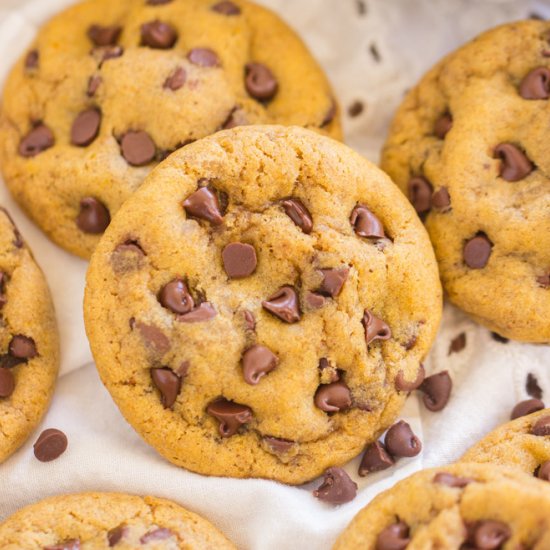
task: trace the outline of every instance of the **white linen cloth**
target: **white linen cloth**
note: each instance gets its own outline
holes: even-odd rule
[[[0,184],[0,203],[8,207],[46,275],[55,301],[62,345],[61,374],[51,408],[37,433],[0,468],[0,520],[25,505],[54,494],[85,491],[119,491],[170,498],[211,520],[240,548],[259,550],[302,549],[328,549],[356,512],[381,491],[420,468],[447,463],[459,457],[469,445],[507,418],[515,402],[526,398],[525,382],[528,372],[536,376],[550,405],[550,347],[499,342],[453,307],[447,306],[438,339],[426,364],[428,373],[449,369],[455,384],[451,401],[443,412],[431,413],[424,408],[417,396],[411,396],[402,414],[422,440],[425,448],[417,458],[400,460],[394,468],[361,479],[357,475],[358,457],[346,467],[361,488],[355,500],[338,508],[322,503],[310,494],[318,482],[295,488],[264,480],[235,480],[200,476],[172,466],[146,445],[123,419],[95,372],[84,330],[81,309],[86,263],[57,248],[28,220]],[[344,110],[358,99],[364,103],[364,113],[354,118],[344,115],[347,143],[376,162],[391,116],[404,93],[439,57],[488,27],[532,14],[550,15],[550,2],[507,0],[262,0],[295,26],[328,72]],[[74,0],[0,0],[0,81],[4,79],[13,62],[26,49],[39,25]],[[32,445],[41,429],[56,427],[68,434],[69,448],[57,461],[43,464],[34,459]],[[464,331],[468,343],[463,351],[449,355],[450,341]]]

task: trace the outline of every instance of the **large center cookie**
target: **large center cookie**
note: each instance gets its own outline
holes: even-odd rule
[[[21,509],[0,525],[0,547],[4,550],[99,550],[111,548],[118,550],[142,549],[149,550],[182,550],[186,549],[229,550],[236,548],[214,526],[201,517],[170,501],[149,496],[143,497],[111,493],[87,493],[53,497]]]
[[[317,129],[337,138],[341,136],[338,110],[326,77],[301,41],[276,15],[245,0],[89,0],[64,11],[42,28],[33,45],[13,70],[5,87],[0,124],[0,161],[5,180],[17,201],[52,239],[71,252],[87,258],[117,210],[159,160],[181,146],[218,130],[244,124],[269,123],[294,124]]]
[[[426,234],[412,208],[386,175],[344,145],[304,129],[269,126],[237,128],[203,139],[173,154],[150,175],[147,183],[124,205],[101,241],[90,263],[85,301],[86,327],[100,375],[125,417],[149,443],[172,462],[200,473],[241,477],[260,476],[297,484],[355,456],[394,420],[408,392],[421,382],[420,362],[431,345],[441,314],[441,292],[434,257]]]
[[[383,153],[382,166],[406,193],[425,222],[434,246],[444,287],[452,301],[490,329],[508,338],[534,342],[550,342],[550,156],[547,143],[547,124],[550,114],[550,23],[541,21],[529,21],[506,25],[485,33],[436,65],[409,94],[398,111]]]

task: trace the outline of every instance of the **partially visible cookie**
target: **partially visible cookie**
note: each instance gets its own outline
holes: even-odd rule
[[[85,493],[52,497],[19,510],[0,525],[0,547],[4,550],[96,550],[112,548],[119,550],[151,549],[174,550],[194,549],[201,550],[228,550],[235,549],[234,545],[210,523],[201,517],[170,501],[150,496],[143,497],[112,493]]]
[[[0,162],[6,183],[16,200],[52,239],[67,250],[88,258],[113,215],[159,161],[181,146],[225,128],[248,124],[294,124],[318,130],[336,138],[341,138],[339,109],[324,73],[297,35],[275,14],[247,0],[84,0],[56,16],[39,31],[37,38],[10,74],[4,91],[0,127]]]
[[[53,305],[44,275],[34,261],[32,254],[6,211],[0,208],[0,464],[24,442],[40,421],[51,399],[59,364],[59,342]]]
[[[511,339],[542,343],[550,342],[550,159],[546,122],[550,117],[550,22],[533,20],[508,24],[486,32],[439,62],[407,96],[396,115],[382,155],[382,167],[408,196],[425,223],[435,249],[443,284],[450,300],[492,331]]]
[[[168,460],[202,474],[270,478],[289,483],[302,483],[354,457],[394,421],[409,391],[422,382],[421,362],[431,346],[441,315],[441,291],[435,261],[428,237],[410,205],[386,175],[351,149],[317,133],[296,127],[250,126],[217,133],[180,150],[160,164],[114,219],[93,256],[88,273],[85,300],[86,329],[101,378],[129,423]]]
[[[443,549],[447,550],[472,549],[519,549],[544,550],[550,547],[550,487],[515,470],[486,464],[463,463],[419,472],[405,479],[378,496],[357,515],[338,539],[332,550],[408,550]]]

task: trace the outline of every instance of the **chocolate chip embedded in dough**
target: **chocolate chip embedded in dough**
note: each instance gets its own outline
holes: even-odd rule
[[[25,58],[24,66],[25,64],[25,69],[30,70],[37,69],[39,66],[39,59],[40,61],[39,51],[35,49],[33,49],[28,52]]]
[[[171,343],[168,337],[161,329],[154,325],[139,321],[135,322],[135,326],[138,330],[142,340],[143,340],[144,344],[158,354],[163,355],[169,351],[171,347]]]
[[[225,246],[222,252],[222,258],[225,271],[230,278],[235,279],[245,278],[250,275],[255,271],[257,264],[257,258],[255,248],[248,243],[234,242]]]
[[[181,279],[173,279],[162,288],[159,295],[159,301],[162,306],[177,314],[184,314],[190,312],[194,307],[194,301],[185,282]]]
[[[437,119],[434,125],[434,134],[440,139],[444,139],[447,133],[452,129],[453,121],[452,116],[448,113],[444,113],[441,117]]]
[[[409,527],[404,521],[398,521],[398,522],[388,526],[379,533],[376,540],[376,550],[403,550],[410,544]]]
[[[122,157],[132,166],[137,167],[145,166],[153,161],[156,155],[156,146],[150,135],[144,131],[129,131],[122,137],[120,145]]]
[[[88,97],[94,97],[99,87],[103,81],[101,76],[97,75],[92,75],[89,79],[88,81],[87,90],[86,92]]]
[[[122,31],[122,27],[116,25],[106,26],[102,26],[95,24],[89,27],[87,33],[88,36],[94,45],[99,47],[116,45]]]
[[[468,526],[468,542],[474,545],[474,548],[482,550],[496,550],[502,548],[502,545],[512,536],[512,532],[509,526],[502,522],[493,520],[480,520]]]
[[[100,201],[93,197],[85,197],[80,202],[80,210],[76,220],[76,224],[79,229],[85,233],[97,235],[103,233],[107,228],[110,223],[111,219],[108,208]]]
[[[537,477],[542,480],[546,481],[550,481],[550,461],[544,461],[539,467],[536,472],[536,477]]]
[[[322,483],[313,493],[315,497],[324,502],[337,505],[346,503],[354,499],[357,493],[357,485],[342,468],[336,467],[331,467],[326,470],[324,474],[324,479]]]
[[[213,50],[206,48],[194,48],[188,53],[187,57],[190,62],[195,65],[206,68],[216,67],[220,67],[220,60],[217,54]]]
[[[433,207],[443,213],[448,212],[451,208],[451,200],[449,192],[446,187],[442,187],[433,193],[431,201]]]
[[[320,269],[323,277],[319,290],[320,293],[334,298],[340,294],[349,274],[349,268],[331,269]]]
[[[226,16],[233,16],[240,15],[241,9],[237,5],[232,2],[228,0],[223,0],[213,5],[211,9],[213,11]]]
[[[288,440],[270,436],[264,436],[263,439],[275,453],[283,454],[289,451],[296,443],[295,441]]]
[[[210,320],[214,318],[217,314],[215,308],[208,302],[203,302],[196,306],[190,311],[184,314],[178,315],[177,319],[179,322],[188,323],[202,322]]]
[[[352,403],[351,392],[348,386],[342,381],[338,381],[328,384],[323,384],[318,387],[314,399],[315,405],[320,409],[326,412],[338,412],[350,408]]]
[[[294,323],[299,321],[301,317],[300,313],[298,297],[295,289],[291,286],[284,286],[265,301],[262,302],[263,308],[286,323]]]
[[[0,368],[0,398],[7,398],[12,395],[15,388],[15,379],[11,371],[6,368]]]
[[[141,45],[156,49],[169,49],[173,47],[178,38],[178,34],[175,28],[168,24],[158,20],[145,23],[141,26]]]
[[[401,369],[397,374],[395,380],[395,388],[399,391],[403,391],[410,392],[417,389],[421,385],[425,378],[425,370],[422,364],[420,364],[417,373],[415,380],[409,382],[404,379],[404,375]]]
[[[544,416],[536,421],[531,430],[531,433],[536,436],[550,436],[550,416]]]
[[[251,385],[257,385],[262,377],[269,373],[277,367],[278,363],[278,358],[270,349],[262,345],[256,344],[244,351],[242,358],[242,364],[243,374],[245,382]]]
[[[254,331],[256,327],[256,320],[253,314],[253,313],[248,310],[244,310],[243,313],[245,324],[247,330]]]
[[[153,542],[167,539],[174,536],[174,532],[167,528],[156,528],[149,531],[142,536],[141,535],[140,542],[142,544],[148,544],[149,542]]]
[[[380,239],[385,238],[385,234],[383,226],[379,219],[365,206],[361,204],[357,204],[353,209],[350,216],[350,222],[354,229],[355,233],[359,236],[367,238]]]
[[[278,90],[278,83],[276,78],[269,68],[263,64],[255,62],[250,62],[245,67],[245,86],[249,95],[254,98],[261,101],[267,101],[273,99]]]
[[[550,69],[546,67],[539,67],[532,70],[524,77],[519,86],[519,93],[522,98],[530,100],[544,100],[550,98]]]
[[[520,148],[511,143],[501,143],[495,147],[494,152],[495,158],[500,158],[501,160],[499,171],[500,176],[507,181],[511,182],[515,182],[525,178],[534,170],[534,165]]]
[[[65,452],[68,442],[66,435],[61,431],[57,429],[45,429],[40,435],[33,447],[35,457],[42,462],[48,462],[56,459]]]
[[[76,539],[69,539],[50,546],[43,547],[43,550],[81,550],[81,545],[80,540]]]
[[[308,307],[312,309],[318,309],[324,306],[327,300],[325,296],[315,292],[308,291],[305,296],[305,302]]]
[[[452,380],[448,372],[446,370],[430,376],[426,378],[419,387],[419,390],[424,393],[423,398],[423,402],[427,409],[433,412],[441,411],[447,404],[449,400],[452,388]]]
[[[463,248],[463,259],[467,266],[472,269],[481,269],[486,266],[492,253],[493,244],[484,233],[480,233],[469,240],[467,240]]]
[[[253,417],[250,407],[230,401],[224,398],[221,398],[209,404],[206,409],[207,413],[216,418],[219,422],[219,432],[222,437],[229,437],[235,435],[241,426],[251,421]]]
[[[422,445],[418,437],[413,432],[410,426],[407,422],[400,420],[392,426],[390,428],[386,434],[384,443],[387,450],[393,457],[412,457],[418,455],[422,449]]]
[[[425,177],[419,176],[415,176],[410,179],[407,185],[409,199],[415,209],[419,215],[425,215],[430,211],[432,204],[432,200],[433,188],[430,182]]]
[[[37,356],[38,354],[36,346],[34,339],[23,335],[18,334],[13,336],[8,346],[9,354],[13,357],[20,359],[26,360],[31,359]]]
[[[155,368],[151,369],[151,377],[154,384],[161,394],[161,401],[164,408],[171,408],[174,404],[178,396],[181,389],[181,378],[169,368],[165,367],[161,368]]]
[[[165,79],[163,86],[164,89],[168,89],[172,91],[176,91],[183,87],[186,81],[187,77],[187,73],[183,67],[178,67]]]
[[[475,480],[471,478],[459,477],[449,473],[445,472],[438,472],[434,477],[433,482],[439,484],[454,488],[464,488],[469,484],[475,481]]]
[[[97,137],[100,129],[102,114],[98,109],[94,108],[83,111],[79,114],[74,121],[71,130],[71,143],[76,146],[83,147],[89,146]]]
[[[128,531],[128,526],[122,524],[109,530],[107,534],[107,539],[110,548],[116,545],[127,535]]]
[[[289,198],[281,200],[281,203],[288,217],[306,234],[310,234],[312,230],[313,222],[311,214],[302,201],[296,198]]]
[[[219,200],[216,193],[207,187],[202,187],[187,197],[183,203],[183,207],[188,215],[196,218],[203,219],[209,222],[213,225],[219,225],[223,223],[223,218],[221,213]]]
[[[26,158],[32,158],[52,147],[55,143],[55,139],[52,131],[44,123],[39,123],[31,129],[29,133],[21,140],[18,149],[19,155]]]
[[[544,402],[539,399],[533,398],[526,400],[522,401],[516,404],[512,411],[511,416],[511,420],[525,416],[541,410],[545,408]]]
[[[390,456],[385,447],[379,440],[366,447],[359,467],[358,474],[361,476],[365,476],[369,473],[385,470],[395,464],[395,460]]]
[[[391,328],[381,319],[372,314],[368,309],[365,309],[362,321],[365,331],[365,338],[367,347],[372,342],[376,340],[388,340],[392,335]]]

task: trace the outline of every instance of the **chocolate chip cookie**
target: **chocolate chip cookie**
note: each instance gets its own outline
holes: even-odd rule
[[[550,219],[550,157],[548,153],[546,121],[550,113],[550,22],[532,20],[504,25],[482,35],[438,63],[407,96],[396,115],[383,153],[382,166],[408,196],[425,223],[434,246],[444,287],[450,300],[492,331],[508,338],[538,343],[550,341]]]
[[[230,550],[236,548],[213,525],[201,517],[170,501],[149,496],[143,497],[111,493],[86,493],[53,497],[21,509],[0,525],[0,547],[5,550],[25,549],[30,550],[96,550],[114,548],[122,550],[138,548],[172,550],[193,548]]]
[[[44,276],[6,210],[0,207],[0,463],[20,447],[40,421],[50,401],[59,365],[59,343],[53,306]]]
[[[412,475],[378,496],[356,516],[337,541],[332,550],[366,550],[443,549],[447,550],[472,549],[524,549],[543,550],[550,547],[550,491],[547,486],[515,470],[490,465],[465,463],[434,469],[425,470]]]
[[[100,375],[125,417],[150,444],[173,463],[204,474],[269,478],[300,484],[355,456],[393,422],[408,392],[422,381],[420,363],[430,347],[440,319],[441,293],[435,260],[427,236],[413,209],[385,174],[344,145],[313,132],[295,127],[249,126],[221,132],[183,148],[160,165],[114,219],[92,259],[87,280],[85,311],[87,331]]]
[[[135,191],[156,163],[181,146],[222,129],[245,124],[270,123],[302,125],[340,139],[339,109],[323,72],[299,38],[273,13],[245,0],[88,0],[66,10],[42,28],[34,43],[13,69],[5,88],[0,125],[0,161],[4,177],[14,197],[42,229],[62,247],[87,259],[119,206]]]

